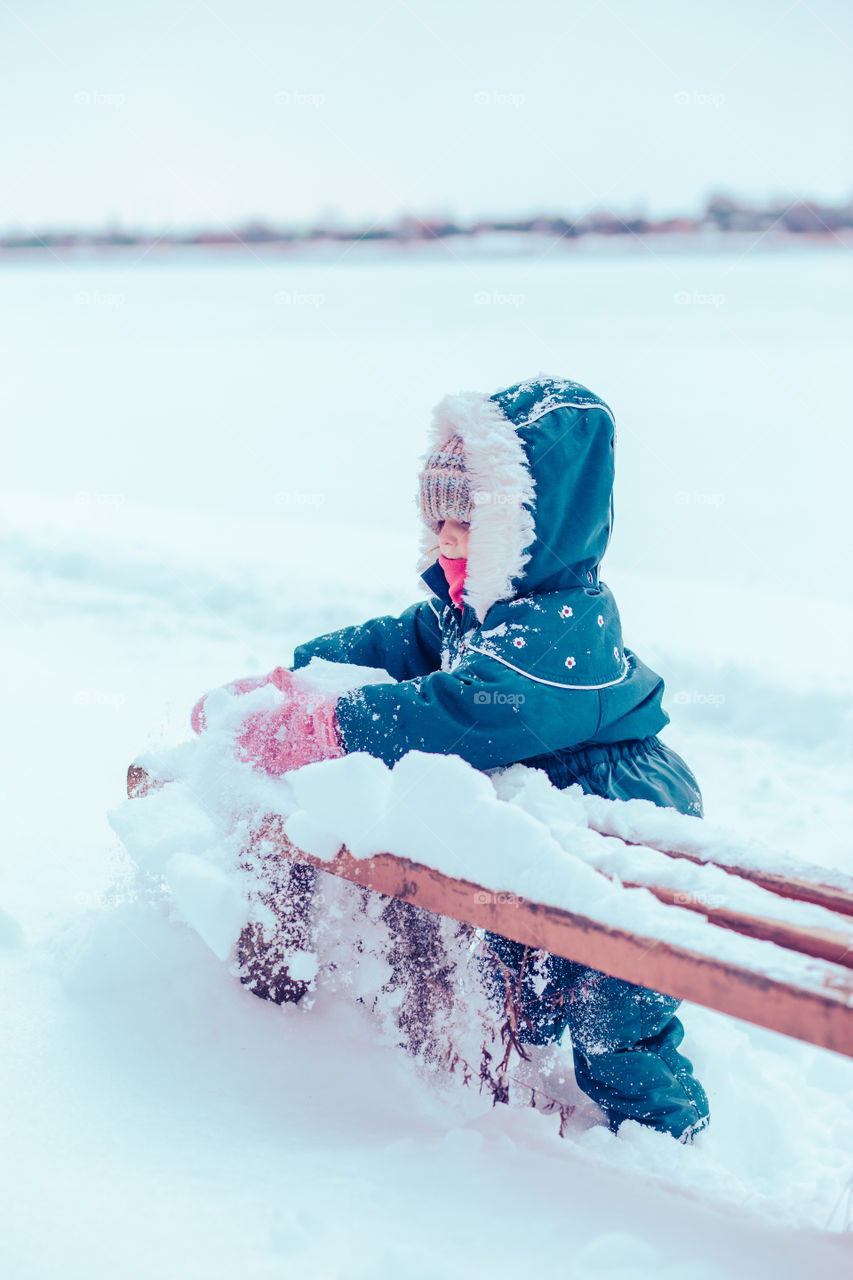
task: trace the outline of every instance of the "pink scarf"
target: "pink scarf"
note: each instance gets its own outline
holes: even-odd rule
[[[458,607],[462,608],[462,596],[467,568],[467,558],[457,558],[451,559],[440,555],[438,561],[448,583],[451,599]]]

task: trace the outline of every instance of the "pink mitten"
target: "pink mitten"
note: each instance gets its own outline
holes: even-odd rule
[[[252,714],[246,720],[238,741],[241,757],[255,767],[275,776],[297,769],[306,764],[345,755],[345,751],[338,732],[335,713],[337,697],[326,697],[304,690],[294,691],[290,700],[282,708]]]
[[[279,666],[267,675],[243,678],[223,686],[226,691],[233,695],[242,695],[271,683],[287,695],[291,693],[296,675],[290,669]],[[206,727],[204,705],[209,693],[205,693],[194,706],[191,713],[191,725],[196,734],[201,734]]]

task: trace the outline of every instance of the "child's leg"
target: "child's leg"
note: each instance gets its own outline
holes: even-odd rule
[[[526,1023],[518,1038],[523,1042],[543,1044],[559,1040],[568,1024],[573,1042],[577,1083],[609,1116],[614,1129],[622,1119],[631,1118],[680,1137],[689,1134],[692,1126],[704,1127],[710,1113],[705,1092],[693,1075],[691,1061],[676,1051],[683,1037],[682,1023],[674,1015],[681,1001],[546,953],[534,953],[493,933],[485,935],[490,947],[517,977],[525,1011],[536,1033]],[[613,799],[643,798],[701,818],[704,809],[699,785],[685,760],[655,736],[646,740],[566,753],[563,760],[534,762],[545,768],[558,788],[579,783],[584,791]],[[536,956],[548,979],[545,985],[527,978],[522,967],[525,950]],[[493,988],[497,1000],[504,989]]]
[[[523,1045],[530,1044],[542,1045],[559,1042],[567,1023],[569,992],[559,986],[567,980],[564,971],[555,972],[554,966],[567,964],[544,952],[538,951],[494,933],[487,932],[481,965],[487,989],[496,1010],[511,1011],[518,1041]]]
[[[709,1112],[707,1095],[693,1075],[691,1062],[676,1051],[683,1037],[683,1027],[675,1012],[681,1002],[672,997],[589,969],[576,973],[579,983],[569,1013],[578,1084],[609,1114],[614,1129],[623,1118],[632,1118],[677,1136],[688,1136],[693,1125],[707,1124]],[[654,735],[648,739],[577,754],[575,774],[560,779],[560,786],[579,781],[582,790],[613,799],[645,798],[658,805],[701,817],[704,809],[698,781],[684,759]]]
[[[623,1119],[633,1119],[678,1137],[689,1135],[708,1121],[709,1109],[706,1094],[693,1074],[691,1062],[677,1051],[683,1037],[683,1027],[675,1012],[681,1002],[674,998],[576,965],[573,997],[567,1012],[574,1053],[578,1086],[606,1112],[614,1130]]]
[[[624,1119],[634,1119],[678,1137],[706,1123],[709,1112],[706,1094],[692,1073],[692,1063],[676,1051],[683,1037],[682,1023],[674,1015],[681,1001],[528,947],[488,932],[483,967],[496,1008],[503,1009],[509,990],[519,1042],[523,1045],[542,1045],[559,1042],[568,1025],[572,1039],[577,1085],[606,1113],[614,1130]]]

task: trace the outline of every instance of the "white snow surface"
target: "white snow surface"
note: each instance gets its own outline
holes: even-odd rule
[[[492,1105],[474,1090],[427,1081],[347,997],[321,988],[311,1008],[266,1005],[239,984],[227,960],[249,889],[235,872],[227,815],[260,806],[287,813],[288,831],[327,857],[343,835],[356,853],[382,843],[473,880],[503,870],[509,887],[571,904],[595,882],[602,912],[631,901],[647,923],[657,909],[645,891],[609,889],[594,865],[635,876],[651,855],[596,834],[608,817],[587,797],[554,791],[519,769],[483,778],[457,760],[404,759],[393,771],[362,756],[309,767],[281,782],[261,779],[229,756],[228,698],[206,743],[190,741],[188,710],[205,689],[289,661],[299,641],[417,600],[413,482],[431,405],[451,389],[492,389],[544,367],[582,380],[609,400],[618,418],[616,525],[603,576],[619,602],[627,644],[667,679],[665,739],[689,761],[703,788],[708,838],[719,855],[740,838],[756,866],[768,856],[852,875],[850,596],[844,590],[844,482],[851,443],[837,432],[852,277],[844,255],[768,252],[759,259],[739,253],[665,259],[455,263],[166,266],[131,273],[114,263],[5,269],[0,325],[8,358],[7,411],[12,420],[0,533],[6,650],[5,835],[0,895],[3,1151],[0,1264],[7,1277],[297,1276],[310,1280],[539,1274],[650,1280],[849,1275],[853,1264],[853,1062],[697,1007],[683,1004],[684,1047],[711,1099],[712,1123],[691,1148],[629,1123],[615,1137],[580,1110],[561,1139],[554,1116]],[[171,764],[178,781],[143,800],[122,803],[125,767],[136,757]],[[657,842],[683,818],[622,806],[619,833]],[[276,309],[269,300],[281,288],[325,295],[325,309]],[[106,814],[164,894],[138,895],[133,866]],[[523,294],[523,307],[470,307],[476,289]],[[677,290],[727,297],[725,306],[672,308]],[[122,308],[72,306],[78,289],[127,298]],[[412,768],[414,817],[402,821],[393,790]],[[700,918],[679,911],[666,917],[694,932]],[[571,1087],[571,1053],[565,1046],[558,1071]],[[317,958],[303,952],[298,972],[311,979]],[[538,857],[519,864],[519,839]],[[684,892],[718,891],[691,878]]]

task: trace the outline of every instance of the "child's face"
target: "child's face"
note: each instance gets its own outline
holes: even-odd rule
[[[448,559],[467,558],[470,524],[461,522],[448,518],[441,522],[439,526],[439,546],[441,555]]]

